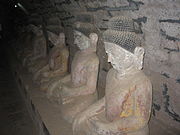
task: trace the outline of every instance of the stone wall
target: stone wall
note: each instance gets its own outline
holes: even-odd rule
[[[76,21],[87,22],[92,24],[99,29],[99,33],[98,49],[97,53],[100,59],[100,67],[98,83],[98,92],[100,97],[104,96],[105,78],[107,73],[111,66],[107,61],[107,57],[104,48],[101,36],[103,31],[107,29],[107,22],[111,17],[120,15],[132,17],[139,27],[138,35],[142,38],[144,42],[143,44],[146,51],[144,62],[144,71],[151,79],[153,83],[153,116],[158,120],[172,127],[175,131],[180,132],[180,97],[180,51],[179,53],[180,45],[180,0],[46,0],[44,1],[37,1],[33,3],[29,3],[30,7],[27,3],[23,3],[31,8],[27,9],[32,12],[29,18],[29,23],[42,24],[45,28],[49,28],[55,33],[57,33],[56,28],[60,25],[64,26],[66,37],[66,42],[69,47],[70,53],[70,62],[78,49],[73,43],[73,37],[72,24]]]

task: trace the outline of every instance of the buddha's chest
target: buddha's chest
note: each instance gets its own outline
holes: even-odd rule
[[[80,59],[75,59],[72,64],[72,73],[71,71],[72,82],[74,86],[79,86],[85,84],[87,80],[88,66],[87,60],[83,58],[78,58]]]
[[[133,82],[125,79],[126,80],[113,81],[108,85],[106,87],[106,113],[109,120],[113,120],[119,117],[127,117],[133,115],[134,107],[134,96],[135,86]]]
[[[63,63],[64,62],[63,59],[62,53],[63,52],[59,51],[55,53],[54,56],[53,60],[54,62],[54,68],[55,70],[59,68]]]
[[[34,54],[37,55],[39,54],[37,53],[42,53],[46,52],[46,43],[44,38],[42,37],[37,37],[34,42],[33,49],[34,47]]]

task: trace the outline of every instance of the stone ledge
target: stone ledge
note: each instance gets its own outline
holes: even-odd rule
[[[39,135],[72,135],[72,131],[71,124],[67,123],[61,116],[60,112],[60,108],[56,105],[50,102],[47,98],[45,93],[39,90],[39,87],[35,84],[33,83],[32,79],[32,75],[28,73],[26,69],[22,68],[22,66],[21,66],[16,58],[12,56],[13,52],[9,52],[9,54],[11,54],[9,59],[11,68],[15,79],[21,94],[25,102],[30,115],[33,120],[34,123],[36,128],[39,133]]]

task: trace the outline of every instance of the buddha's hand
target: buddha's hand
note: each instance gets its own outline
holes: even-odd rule
[[[81,125],[85,123],[87,119],[87,115],[88,116],[86,111],[85,111],[81,113],[80,113],[76,116],[74,120],[73,124],[72,128],[73,126],[73,134],[75,134],[76,135],[81,128],[82,128]]]
[[[40,84],[47,83],[49,80],[49,78],[41,78],[40,83]],[[49,86],[50,86],[50,85],[49,84]]]
[[[57,85],[61,83],[55,82],[51,82],[48,87],[47,96],[49,97],[54,96],[58,96],[58,97],[61,95],[57,94],[59,90],[60,92],[61,89],[61,88],[62,87]],[[60,89],[59,89],[59,88],[60,88]]]
[[[48,77],[49,76],[49,72],[45,72],[43,73],[42,74],[43,77]]]
[[[64,98],[69,98],[73,96],[73,92],[71,88],[63,84],[63,86],[62,84],[60,90],[61,88],[61,96],[62,100]]]
[[[95,118],[97,117],[95,117],[87,119],[89,120],[89,125],[90,123],[89,127],[93,130],[92,131],[96,133],[101,134],[111,135],[110,131],[108,129],[108,125],[106,123],[100,122],[100,121]]]
[[[61,95],[60,93],[61,97],[62,104],[66,104],[73,101],[75,99],[72,98],[71,89],[67,86],[64,84],[62,84],[60,90],[61,88]]]

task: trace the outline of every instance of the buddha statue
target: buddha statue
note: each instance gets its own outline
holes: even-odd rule
[[[50,52],[48,56],[48,63],[47,65],[43,67],[35,73],[34,77],[34,81],[40,83],[40,90],[44,90],[43,91],[47,90],[47,88],[49,84],[50,80],[58,79],[67,73],[68,69],[68,61],[69,53],[68,49],[65,44],[65,37],[64,33],[60,33],[59,36],[52,34],[54,33],[48,32],[49,35],[51,35],[50,41],[52,41],[54,43],[54,47],[50,50]]]
[[[152,86],[150,81],[142,71],[141,72],[143,62],[144,50],[140,45],[141,43],[137,35],[132,32],[124,31],[106,30],[103,36],[104,38],[105,50],[108,56],[108,62],[111,62],[112,68],[108,72],[106,80],[105,97],[101,99],[95,103],[91,105],[85,110],[77,115],[73,123],[73,135],[148,135],[148,122],[150,117],[152,101]]]
[[[29,56],[32,52],[33,48],[32,50],[32,41],[35,35],[35,33],[33,33],[33,29],[35,29],[38,27],[36,26],[31,24],[29,25],[25,27],[24,27],[23,31],[21,31],[18,33],[19,37],[17,40],[16,44],[17,46],[16,50],[17,52],[17,57],[21,62],[22,64],[24,60],[24,59]]]
[[[34,30],[33,28],[33,33],[35,33],[35,35],[32,42],[33,49],[30,55],[27,57],[26,58],[24,63],[26,63],[23,65],[27,65],[27,68],[29,72],[34,73],[39,70],[42,66],[46,65],[47,61],[48,60],[43,60],[46,58],[47,54],[46,40],[44,36],[43,32],[41,28],[35,28]]]
[[[54,101],[60,105],[62,117],[70,123],[72,123],[75,116],[97,100],[97,93],[96,89],[97,79],[98,73],[99,61],[98,57],[96,53],[96,49],[98,38],[97,34],[95,33],[89,33],[92,31],[88,31],[83,33],[79,30],[74,30],[74,44],[76,44],[80,50],[80,51],[76,52],[76,53],[72,61],[71,68],[71,74],[68,75],[59,80],[54,82],[50,84],[47,93],[48,98],[52,101]],[[89,38],[86,36],[89,35]]]

